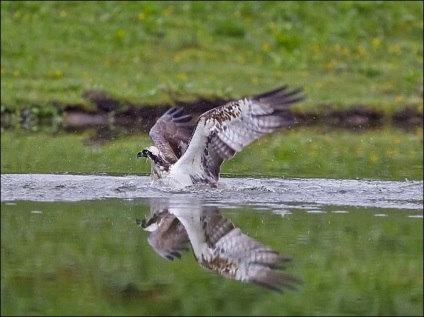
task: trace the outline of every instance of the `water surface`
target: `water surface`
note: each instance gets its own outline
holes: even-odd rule
[[[423,307],[423,224],[422,181],[402,182],[318,179],[285,179],[223,178],[219,189],[200,188],[175,192],[167,189],[150,187],[149,179],[143,176],[47,175],[2,174],[1,230],[2,276],[1,314],[24,315],[87,315],[344,315],[421,315]],[[159,255],[148,242],[149,233],[142,230],[135,222],[150,215],[153,201],[164,198],[172,202],[176,200],[198,201],[203,206],[213,206],[252,239],[292,258],[284,272],[302,280],[303,284],[295,291],[276,292],[257,285],[239,282],[208,271],[198,265],[191,251],[181,252],[181,259],[167,260]]]

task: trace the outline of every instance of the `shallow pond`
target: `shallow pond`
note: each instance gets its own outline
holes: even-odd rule
[[[392,129],[380,129],[356,133],[314,127],[270,135],[249,146],[223,165],[220,187],[214,189],[198,187],[178,191],[150,186],[148,176],[149,164],[136,158],[136,152],[152,142],[146,134],[122,135],[117,129],[89,131],[77,133],[2,130],[1,221],[1,270],[2,278],[1,311],[3,315],[420,315],[423,308],[423,229],[422,128],[409,132]],[[232,258],[258,269],[258,250],[291,258],[283,270],[274,269],[274,260],[269,260],[273,278],[264,283],[255,273],[242,282],[210,269],[223,267]],[[207,250],[233,234],[240,240],[227,244],[218,260],[198,263]],[[167,223],[185,233],[168,241],[161,232],[169,233]],[[223,230],[211,230],[213,222],[221,224]],[[198,251],[201,245],[208,245],[201,257]],[[183,239],[183,244],[168,244]],[[282,293],[272,289],[282,286]]]
[[[218,189],[195,188],[179,191],[150,187],[149,178],[142,176],[3,174],[1,180],[1,233],[2,315],[271,315],[420,315],[423,308],[423,181],[373,181],[318,179],[244,178],[223,178]],[[160,255],[160,248],[153,243],[149,233],[138,226],[135,219],[146,219],[159,210],[166,210],[177,215],[176,209],[190,214],[211,208],[222,217],[229,220],[251,239],[292,259],[283,272],[301,281],[294,290],[286,289],[280,293],[252,283],[243,283],[207,270],[197,263],[193,251],[180,251],[181,259],[168,260]]]

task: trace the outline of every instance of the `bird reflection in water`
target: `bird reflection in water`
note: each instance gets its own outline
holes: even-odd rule
[[[291,261],[291,257],[282,255],[278,252],[246,235],[229,220],[222,215],[217,207],[203,206],[199,200],[193,199],[180,199],[151,199],[150,204],[150,215],[142,220],[136,219],[137,224],[146,231],[150,232],[148,242],[159,255],[170,260],[181,257],[182,252],[188,250],[190,245],[199,265],[224,277],[248,283],[253,283],[277,291],[281,292],[285,289],[295,290],[297,286],[301,284],[301,280],[283,271],[287,263]]]

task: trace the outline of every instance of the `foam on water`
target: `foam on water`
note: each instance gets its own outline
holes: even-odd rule
[[[129,199],[177,196],[186,197],[193,197],[218,204],[233,205],[249,205],[257,207],[265,206],[277,210],[284,210],[285,207],[306,209],[316,213],[322,205],[372,207],[423,210],[423,181],[381,181],[359,180],[317,179],[252,178],[222,178],[218,188],[212,188],[205,186],[195,186],[177,190],[169,188],[151,186],[149,177],[145,176],[70,175],[40,174],[2,174],[1,179],[1,201],[12,202],[18,200],[43,201],[75,201],[114,198]]]

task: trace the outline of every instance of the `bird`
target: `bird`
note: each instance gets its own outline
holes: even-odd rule
[[[143,157],[150,161],[152,184],[163,184],[171,187],[182,188],[198,184],[205,184],[211,187],[217,187],[220,175],[220,169],[223,162],[231,158],[249,144],[265,135],[297,123],[289,109],[291,105],[304,99],[303,88],[289,89],[288,84],[264,93],[231,101],[205,112],[198,117],[197,121],[193,123],[192,116],[184,113],[184,109],[180,107],[172,107],[165,112],[150,129],[149,135],[155,145],[146,147],[136,154],[138,158]]]
[[[169,207],[165,207],[162,199],[154,199],[151,205],[155,206],[159,200],[162,207],[158,209],[153,206],[153,213],[147,218],[142,220],[136,219],[136,224],[146,231],[150,231],[149,243],[159,255],[170,260],[181,257],[181,250],[187,250],[190,244],[195,258],[200,266],[207,270],[229,279],[255,284],[279,292],[283,292],[287,289],[295,290],[303,282],[298,278],[283,271],[286,264],[293,259],[289,256],[283,256],[278,252],[246,235],[227,218],[223,216],[218,208],[214,206],[205,206],[195,200],[188,200],[169,203]]]

